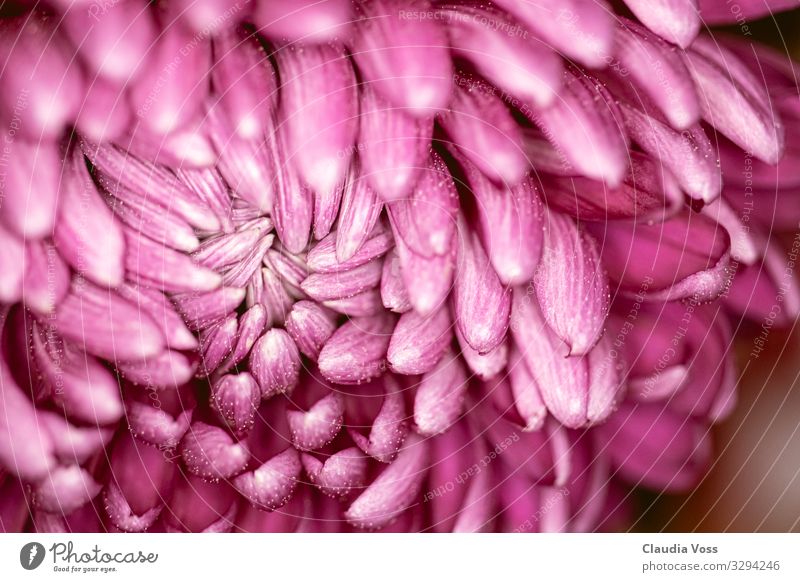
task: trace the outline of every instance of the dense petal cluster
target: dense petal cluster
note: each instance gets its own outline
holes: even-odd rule
[[[796,5],[795,1],[739,2],[739,14],[715,0],[625,0],[630,19],[599,0],[512,1],[336,0],[317,2],[188,0],[51,1],[46,9],[21,9],[0,19],[0,339],[0,531],[590,531],[620,527],[627,511],[617,481],[677,492],[694,486],[711,460],[710,428],[736,404],[731,315],[781,325],[800,316],[800,292],[773,231],[799,227],[800,101],[793,64],[770,50],[730,37],[700,33],[701,24],[731,22]]]

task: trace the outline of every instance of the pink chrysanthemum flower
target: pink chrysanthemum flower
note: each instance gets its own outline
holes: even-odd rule
[[[618,527],[627,513],[615,481],[682,491],[698,482],[711,456],[709,425],[725,417],[736,402],[729,313],[787,324],[800,314],[797,280],[786,276],[773,230],[798,224],[800,102],[792,64],[771,51],[733,38],[700,33],[701,23],[725,23],[797,5],[795,1],[740,1],[738,15],[714,0],[626,0],[618,15],[602,0],[495,1],[329,0],[318,2],[191,0],[90,2],[54,0],[44,9],[19,6],[0,21],[0,119],[4,133],[0,164],[0,530],[13,531],[590,531]],[[773,318],[768,307],[779,294],[783,311]]]

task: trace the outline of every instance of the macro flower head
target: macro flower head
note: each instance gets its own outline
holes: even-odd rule
[[[732,342],[743,318],[789,325],[800,315],[798,280],[786,271],[779,231],[797,229],[800,218],[800,100],[793,63],[772,49],[707,28],[798,6],[796,0],[739,0],[736,13],[722,0],[497,0],[489,2],[406,0],[159,0],[52,0],[44,5],[20,1],[0,17],[0,460],[0,529],[7,531],[437,531],[591,531],[624,528],[630,512],[627,486],[684,492],[698,484],[714,455],[709,430],[735,407],[737,375]]]

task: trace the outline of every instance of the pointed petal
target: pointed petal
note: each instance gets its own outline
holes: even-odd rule
[[[276,74],[264,50],[255,37],[246,35],[242,30],[233,28],[223,31],[213,39],[215,61],[211,71],[211,78],[217,100],[216,106],[222,109],[236,136],[243,140],[259,140],[270,129],[271,123],[270,119],[277,103],[278,93]],[[187,12],[197,13],[196,8]]]
[[[346,263],[354,257],[373,233],[373,229],[378,221],[383,206],[373,189],[368,185],[367,180],[359,171],[351,170],[344,189],[335,238],[335,255],[338,263]]]
[[[566,344],[570,355],[584,355],[592,348],[602,334],[609,308],[610,297],[608,279],[600,263],[600,252],[596,241],[566,215],[549,212],[547,216],[544,251],[534,279],[537,298],[547,323]]]
[[[261,391],[255,379],[247,372],[234,375],[230,374],[224,375],[212,385],[210,399],[212,407],[216,410],[230,428],[238,435],[246,435],[254,425],[256,411],[261,399]]]
[[[550,140],[562,151],[565,157],[580,173],[592,178],[605,181],[612,185],[619,184],[625,173],[627,154],[627,138],[615,100],[597,80],[581,73],[567,71],[564,75],[564,84],[559,94],[559,99],[549,108],[527,112]]]
[[[364,79],[375,90],[396,106],[408,108],[414,115],[425,116],[445,106],[449,100],[451,89],[452,67],[445,30],[432,20],[415,20],[403,18],[404,9],[411,7],[425,10],[431,8],[427,1],[416,2],[410,5],[392,0],[377,0],[359,3],[359,16],[352,44],[353,56]]]
[[[362,451],[355,447],[351,447],[335,453],[322,462],[307,454],[302,455],[302,461],[305,469],[311,481],[319,487],[324,494],[334,497],[343,497],[353,490],[363,488],[366,481],[366,476],[368,465],[368,458]]]
[[[359,157],[363,166],[362,174],[379,197],[388,202],[408,196],[417,181],[420,172],[425,166],[429,155],[433,130],[433,117],[417,118],[402,108],[391,105],[368,86],[362,89],[360,113],[360,128],[358,148]]]
[[[396,319],[387,312],[373,317],[351,319],[341,326],[330,338],[322,348],[318,362],[320,371],[324,377],[332,382],[344,384],[362,383],[381,374],[386,368],[386,354]]]
[[[387,358],[392,370],[397,373],[411,375],[424,373],[433,369],[442,357],[445,351],[452,341],[452,321],[447,306],[443,306],[429,316],[424,316],[412,311],[406,313],[401,316],[393,332],[388,349]]]
[[[462,336],[473,349],[482,354],[488,353],[498,346],[504,339],[508,325],[511,302],[510,291],[503,286],[485,254],[477,235],[467,229],[465,224],[459,231],[459,243],[453,303],[456,323]]]
[[[699,37],[684,57],[697,87],[703,119],[739,146],[764,162],[774,164],[778,162],[782,154],[784,143],[784,130],[767,92],[763,85],[736,56],[705,37]]]
[[[386,525],[411,505],[419,492],[427,467],[428,450],[424,439],[411,434],[406,441],[397,459],[384,470],[350,506],[345,514],[348,521],[357,527],[366,528],[379,528]]]
[[[547,412],[547,407],[541,395],[541,391],[527,364],[516,345],[512,344],[508,367],[509,382],[514,401],[515,408],[525,422],[525,431],[532,431],[538,430],[543,426]]]
[[[134,401],[127,401],[125,407],[126,419],[132,435],[143,441],[164,449],[176,447],[188,430],[192,419],[192,410],[186,410],[174,417],[163,409],[150,404]]]
[[[388,212],[394,232],[402,239],[407,247],[413,252],[427,258],[445,255],[450,251],[450,245],[455,228],[455,215],[458,209],[458,199],[455,185],[447,167],[439,156],[433,153],[427,167],[421,174],[420,178],[409,198],[401,199],[388,204]]]
[[[227,479],[241,472],[244,468],[249,458],[249,454],[244,444],[235,442],[225,430],[218,427],[200,422],[195,422],[190,427],[181,444],[181,454],[187,469],[193,474],[208,480]]]
[[[336,329],[336,318],[327,310],[314,302],[308,301],[301,301],[294,304],[286,319],[285,326],[286,330],[293,339],[301,353],[314,360],[318,358],[321,349]]]
[[[307,411],[291,410],[287,411],[287,418],[292,434],[292,441],[295,447],[301,450],[313,450],[320,449],[331,441],[338,434],[342,427],[344,411],[344,402],[340,393],[330,392],[311,406]]]
[[[561,58],[546,42],[531,36],[513,19],[497,10],[482,6],[468,5],[447,5],[441,9],[448,21],[448,29],[452,50],[454,54],[470,61],[482,76],[506,93],[526,102],[532,102],[541,107],[551,105],[561,83],[563,68]]]
[[[397,251],[393,249],[387,256],[383,264],[381,279],[381,289],[380,289],[382,304],[388,309],[397,313],[403,313],[411,309],[411,305],[408,293],[405,287],[402,276],[400,261],[398,257]]]
[[[72,285],[70,292],[59,304],[52,324],[61,335],[86,351],[110,361],[125,360],[137,360],[158,355],[165,348],[165,340],[158,326],[148,314],[141,312],[137,306],[125,300],[113,291],[104,290],[89,283],[76,280]]]
[[[279,42],[287,42],[301,41],[311,43],[321,43],[348,37],[350,25],[353,19],[351,3],[346,0],[300,0],[288,4],[273,0],[259,0],[255,8],[254,19],[260,34]]]
[[[682,48],[687,48],[698,34],[700,27],[700,18],[697,0],[624,0],[627,6],[642,23],[665,40]]]
[[[481,379],[487,380],[495,376],[505,369],[508,359],[508,344],[506,340],[502,342],[492,350],[484,354],[481,354],[472,348],[462,335],[460,331],[459,326],[455,326],[456,335],[462,355],[471,371]]]
[[[318,301],[332,300],[352,297],[379,284],[382,271],[382,260],[374,259],[362,265],[346,271],[327,273],[313,273],[306,278],[301,285],[302,290],[311,298]]]
[[[430,314],[445,301],[451,289],[456,263],[456,253],[455,234],[449,245],[451,250],[448,254],[426,258],[417,254],[409,249],[393,228],[401,276],[410,302],[415,311],[423,315]]]
[[[65,296],[69,290],[71,275],[69,269],[53,245],[49,242],[32,240],[28,242],[25,249],[25,269],[22,282],[22,299],[26,306],[40,314],[52,314],[58,304]]]
[[[176,388],[190,381],[196,372],[196,363],[192,361],[183,353],[172,350],[166,350],[159,355],[132,362],[121,362],[117,364],[117,368],[123,377],[134,384],[141,385],[146,389],[155,390],[166,388]]]
[[[292,447],[273,457],[253,471],[249,471],[240,475],[233,480],[233,484],[240,493],[254,505],[269,510],[276,510],[287,502],[295,489],[302,468],[298,452]]]
[[[417,389],[414,402],[414,420],[417,432],[425,437],[445,432],[454,424],[461,414],[463,409],[466,394],[469,384],[465,368],[460,359],[452,353],[448,353],[435,368],[425,373]]]
[[[307,265],[313,271],[319,273],[333,273],[347,271],[370,261],[385,254],[393,245],[393,239],[390,231],[379,227],[367,236],[358,250],[350,256],[347,260],[340,262],[337,255],[337,247],[338,233],[333,233],[321,241],[311,249],[307,256]]]
[[[222,287],[217,290],[205,293],[196,293],[178,294],[173,296],[176,306],[183,316],[189,329],[196,331],[203,329],[222,319],[237,308],[245,298],[245,289],[240,288]]]
[[[291,391],[297,383],[301,366],[300,355],[296,345],[289,334],[281,329],[274,328],[269,330],[257,340],[252,349],[249,367],[251,372],[260,385],[262,393],[262,398],[268,398],[280,393]]]

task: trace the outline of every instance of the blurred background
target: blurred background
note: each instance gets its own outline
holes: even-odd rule
[[[714,428],[716,460],[710,473],[692,493],[685,495],[669,495],[638,492],[633,495],[641,518],[632,526],[633,531],[700,532],[800,532],[800,326],[796,321],[793,329],[772,331],[768,346],[758,359],[753,361],[742,376],[739,386],[739,402],[732,416]],[[800,9],[748,24],[754,38],[792,56],[796,62],[800,62]],[[757,335],[757,328],[744,327],[739,341],[744,351],[740,358],[743,363],[752,344],[748,332]],[[742,34],[738,26],[726,30],[733,34]]]

